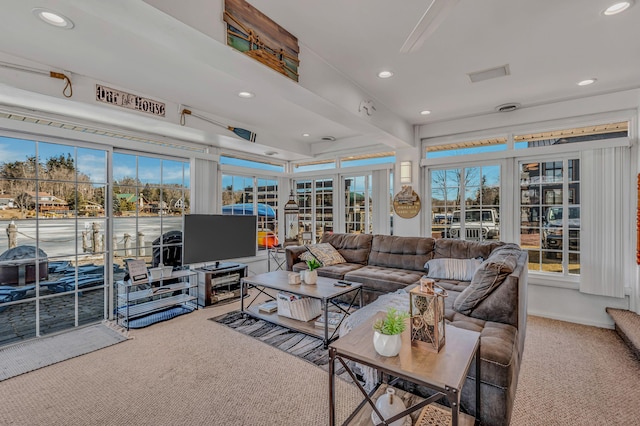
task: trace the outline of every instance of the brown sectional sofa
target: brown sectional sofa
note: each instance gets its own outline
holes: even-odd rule
[[[526,326],[527,252],[514,245],[501,242],[488,242],[484,243],[443,238],[439,239],[424,237],[403,237],[383,235],[324,233],[321,242],[332,244],[347,262],[318,268],[319,275],[363,284],[366,305],[349,318],[369,316],[386,309],[385,301],[394,299],[405,304],[408,311],[408,291],[425,273],[424,264],[431,259],[469,259],[482,258],[484,265],[506,253],[515,259],[513,271],[508,273],[500,285],[494,288],[465,315],[453,309],[454,303],[460,294],[470,286],[471,282],[437,279],[438,284],[446,289],[449,295],[445,300],[446,306],[445,316],[449,325],[477,331],[481,334],[481,424],[488,426],[508,425],[513,407],[519,370],[523,352]],[[475,363],[472,363],[461,397],[461,409],[475,416]],[[305,269],[307,265],[297,257],[307,249],[303,246],[288,246],[286,252],[288,269],[294,271]],[[425,396],[429,394],[429,390],[407,384],[405,389]]]

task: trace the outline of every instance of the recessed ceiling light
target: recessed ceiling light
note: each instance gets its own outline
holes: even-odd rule
[[[395,74],[391,71],[385,70],[384,71],[380,71],[378,74],[378,77],[384,79],[392,77]]]
[[[422,115],[427,115],[431,114],[431,111],[429,110],[424,110],[419,113]]]
[[[617,2],[606,9],[603,13],[604,15],[609,16],[617,14],[622,12],[626,10],[633,5],[633,1],[632,0],[628,0],[628,1]]]
[[[246,91],[242,91],[238,93],[238,96],[242,98],[252,98],[256,95],[254,93]]]
[[[591,79],[586,79],[581,81],[576,84],[580,86],[585,86],[590,85],[596,82],[598,80],[594,78],[589,78]]]
[[[304,137],[308,137],[311,135],[308,133],[303,133],[302,136]]]
[[[33,14],[44,22],[53,26],[60,28],[66,29],[70,29],[74,27],[74,23],[70,19],[59,13],[54,11],[42,8],[35,8],[31,10]]]

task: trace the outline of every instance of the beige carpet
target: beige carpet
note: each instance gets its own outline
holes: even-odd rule
[[[511,424],[517,426],[582,425],[640,425],[640,364],[614,330],[597,328],[536,317],[529,317],[523,364],[520,373],[514,411]]]
[[[313,365],[208,319],[225,311],[207,308],[147,328],[131,331],[131,340],[0,382],[1,402],[0,425],[328,425],[328,373]],[[512,425],[622,425],[639,424],[640,413],[640,365],[613,330],[605,330],[530,317],[524,363],[521,372]],[[339,380],[339,418],[344,419],[359,399],[358,391],[351,385]],[[226,310],[237,309],[232,303]]]

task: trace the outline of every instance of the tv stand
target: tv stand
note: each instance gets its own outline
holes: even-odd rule
[[[216,262],[216,265],[206,266],[195,270],[198,274],[198,306],[207,306],[219,303],[225,301],[237,299],[240,295],[240,280],[247,276],[248,267],[244,264]]]
[[[208,265],[201,268],[203,270],[214,272],[227,269],[234,268],[235,268],[242,265],[241,264],[235,263],[215,262],[215,264],[213,265]]]

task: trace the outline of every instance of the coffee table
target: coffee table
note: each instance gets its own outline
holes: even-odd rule
[[[383,382],[390,377],[395,378],[388,383],[392,385],[400,378],[432,389],[435,393],[430,397],[418,402],[401,413],[384,421],[388,424],[445,397],[451,405],[452,426],[479,424],[480,410],[480,333],[446,325],[446,343],[439,353],[431,352],[422,347],[410,345],[410,331],[406,330],[402,335],[402,346],[399,355],[392,357],[378,355],[373,346],[373,324],[376,319],[384,317],[385,313],[378,313],[329,346],[330,361],[329,366],[329,375],[330,425],[334,426],[336,421],[335,416],[335,362],[339,361],[364,395],[364,399],[343,424],[358,424],[363,419],[371,419],[370,414],[373,409],[382,420],[383,416],[375,409],[375,401],[372,397]],[[460,412],[460,394],[474,356],[476,356],[476,419]],[[378,370],[378,385],[368,394],[359,382],[345,360],[351,360]]]
[[[259,306],[252,306],[260,294],[264,294],[271,298],[274,296],[267,294],[264,289],[270,289],[287,292],[302,296],[320,300],[322,304],[322,309],[325,313],[331,305],[347,316],[358,297],[359,307],[363,306],[362,284],[354,283],[346,287],[335,286],[338,280],[324,277],[318,277],[317,283],[313,285],[307,284],[288,284],[288,275],[290,271],[279,270],[242,278],[240,285],[241,294],[251,288],[257,289],[259,293],[254,296],[245,308],[244,299],[241,299],[241,312],[306,334],[318,337],[323,339],[324,347],[327,348],[330,341],[334,340],[337,336],[339,325],[329,335],[329,328],[326,320],[323,328],[315,327],[314,320],[308,321],[303,321],[277,315],[277,313],[267,313],[259,311]],[[351,293],[352,297],[348,307],[344,307],[335,302],[335,298]]]

